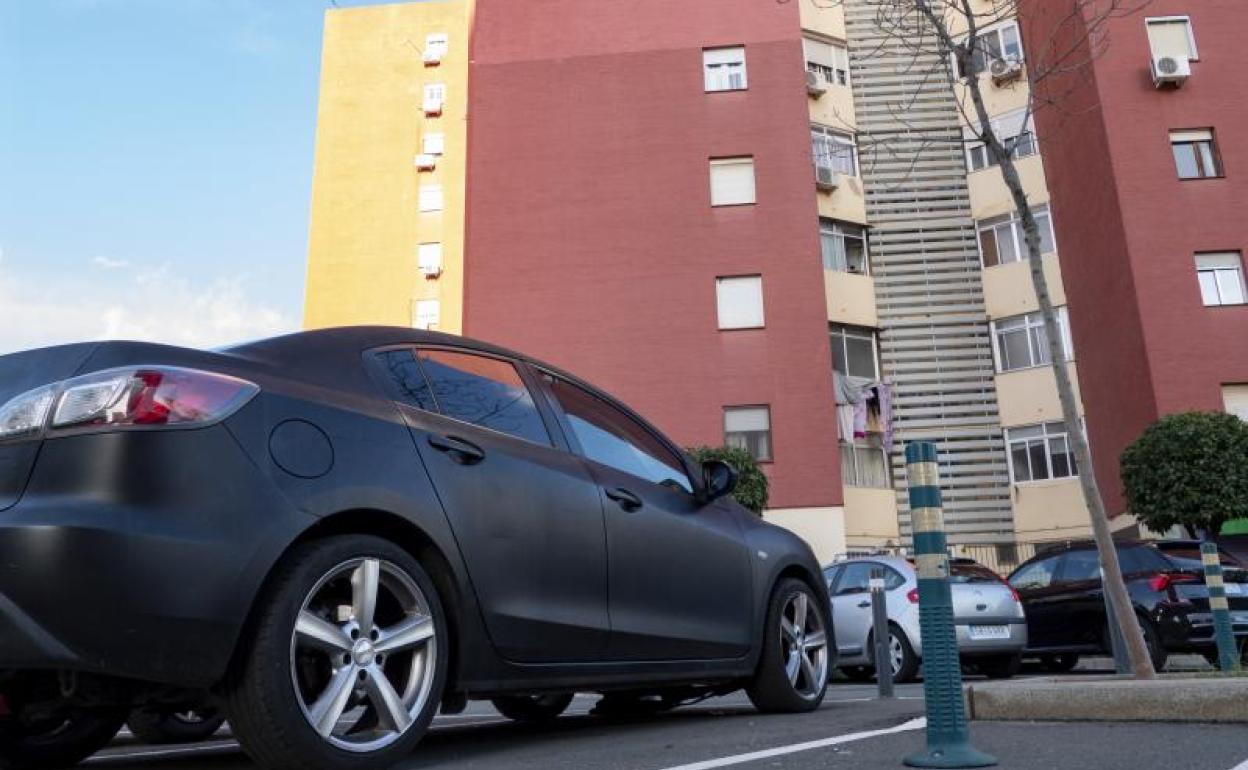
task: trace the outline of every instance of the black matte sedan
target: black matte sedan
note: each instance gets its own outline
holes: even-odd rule
[[[696,467],[673,443],[627,407],[572,375],[509,351],[457,337],[393,328],[348,328],[296,334],[212,352],[122,341],[69,345],[0,357],[0,769],[69,766],[108,743],[128,715],[224,714],[247,752],[269,768],[382,768],[414,749],[436,711],[456,712],[470,699],[491,699],[504,714],[519,720],[554,719],[578,691],[603,692],[606,711],[671,708],[689,699],[744,688],[761,711],[807,711],[819,706],[834,653],[819,568],[806,544],[787,531],[767,524],[731,500],[735,471],[718,461]]]
[[[1105,654],[1111,651],[1098,554],[1093,545],[1082,542],[1043,552],[1016,569],[1008,579],[1022,600],[1028,622],[1028,657],[1038,657],[1046,668],[1056,671],[1072,670],[1082,654]],[[1190,541],[1118,542],[1117,551],[1123,576],[1155,667],[1162,670],[1171,652],[1197,653],[1216,661],[1213,623],[1198,544]],[[1235,636],[1248,656],[1248,572],[1231,555],[1223,553],[1224,576]]]

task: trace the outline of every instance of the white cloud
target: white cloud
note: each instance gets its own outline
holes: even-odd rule
[[[92,265],[99,268],[107,270],[119,270],[128,268],[132,264],[127,260],[116,259],[105,256],[95,256],[90,260]]]
[[[166,265],[152,271],[119,274],[118,278],[105,280],[70,276],[53,282],[24,279],[0,269],[0,354],[53,344],[104,339],[124,339],[150,341],[202,348],[296,331],[298,321],[268,304],[250,297],[244,277],[194,282]]]

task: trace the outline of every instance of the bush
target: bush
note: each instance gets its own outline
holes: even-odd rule
[[[688,453],[697,464],[709,460],[721,460],[728,463],[738,472],[739,478],[733,497],[743,506],[760,515],[767,506],[769,495],[769,481],[752,455],[746,450],[741,448],[699,446],[686,449]]]
[[[1129,509],[1145,526],[1156,532],[1163,532],[1176,525],[1185,526],[1194,534],[1202,530],[1211,536],[1217,535],[1227,520],[1248,516],[1248,424],[1233,415],[1219,412],[1188,412],[1167,416],[1150,426],[1123,454],[1120,461],[1120,472]]]

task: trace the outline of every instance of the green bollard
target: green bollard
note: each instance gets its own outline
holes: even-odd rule
[[[927,723],[925,750],[904,758],[904,764],[914,767],[943,768],[970,768],[997,765],[997,759],[971,747],[962,691],[961,667],[955,634],[946,537],[944,527],[936,448],[932,442],[913,442],[906,445],[907,478],[918,583]]]
[[[1217,545],[1209,540],[1201,544],[1202,559],[1209,596],[1208,600],[1212,615],[1220,667],[1223,672],[1234,672],[1240,668],[1239,654],[1234,636]]]

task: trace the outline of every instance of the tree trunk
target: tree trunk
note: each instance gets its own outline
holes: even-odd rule
[[[1031,276],[1044,324],[1066,432],[1073,447],[1081,490],[1090,515],[1091,525],[1115,616],[1108,620],[1117,624],[1126,643],[1133,675],[1136,679],[1153,679],[1156,675],[1134,608],[1124,582],[1106,511],[1095,476],[1090,451],[1083,429],[1065,355],[1063,340],[1043,267],[1038,225],[1013,158],[994,130],[984,101],[980,77],[973,72],[970,53],[978,35],[977,22],[968,0],[960,0],[969,25],[969,43],[959,47],[950,32],[947,20],[932,10],[928,0],[914,0],[916,8],[928,19],[942,43],[957,54],[964,72],[971,73],[965,80],[981,130],[981,138],[996,161],[1019,215],[1024,230]]]

